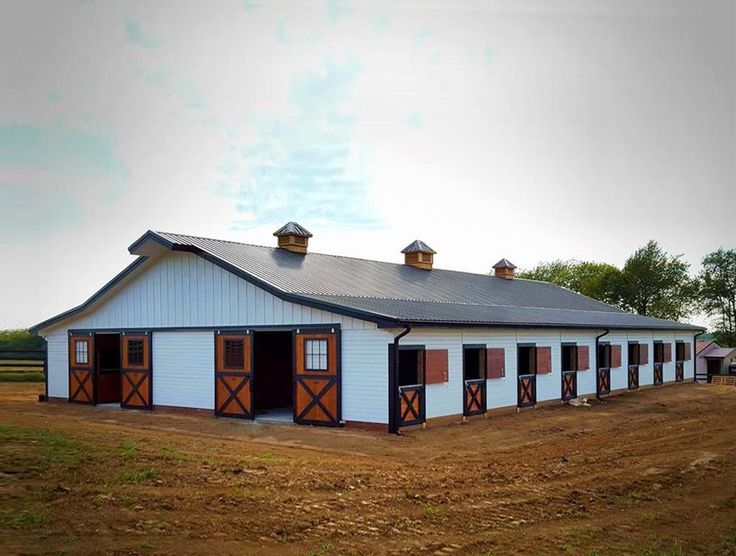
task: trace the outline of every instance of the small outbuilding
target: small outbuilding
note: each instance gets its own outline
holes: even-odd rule
[[[113,404],[132,409],[183,408],[206,410],[220,417],[286,420],[301,424],[362,426],[396,431],[399,427],[484,414],[492,409],[529,407],[572,399],[694,379],[694,337],[702,327],[632,314],[551,284],[516,278],[513,264],[502,258],[494,267],[494,276],[434,268],[435,251],[418,239],[404,249],[404,264],[314,253],[307,248],[312,233],[292,221],[276,232],[277,248],[149,230],[128,248],[138,258],[83,304],[33,327],[48,343],[47,396],[84,404]]]
[[[705,341],[697,341],[696,346],[696,375],[698,379],[710,382],[713,376],[722,375],[736,375],[736,348],[730,347],[722,347],[712,339]]]

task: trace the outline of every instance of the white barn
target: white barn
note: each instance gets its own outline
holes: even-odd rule
[[[92,404],[116,404],[133,409],[186,408],[211,411],[221,417],[288,419],[301,424],[352,425],[391,430],[439,419],[482,414],[494,409],[533,406],[544,403],[694,379],[694,336],[704,329],[695,326],[631,314],[550,284],[515,278],[513,265],[502,258],[492,276],[432,268],[434,251],[418,240],[404,249],[405,265],[307,252],[310,232],[291,222],[275,233],[279,240],[276,248],[149,231],[128,248],[137,259],[83,304],[33,327],[48,343],[47,398]]]

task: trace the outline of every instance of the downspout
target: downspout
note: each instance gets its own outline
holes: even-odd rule
[[[609,334],[610,329],[606,329],[602,334],[596,336],[595,341],[595,358],[596,362],[595,369],[596,391],[596,398],[600,400],[600,395],[598,386],[599,384],[598,370],[599,368],[598,360],[599,346],[599,339]],[[609,391],[610,389],[610,383],[609,385]]]
[[[398,356],[399,350],[399,343],[402,338],[411,332],[411,325],[404,324],[405,329],[394,338],[391,356],[389,363],[388,390],[388,398],[389,420],[388,429],[389,433],[399,434],[398,413],[398,366],[399,360]]]
[[[705,331],[702,331],[695,334],[693,338],[692,354],[693,364],[693,382],[697,384],[697,348],[696,350],[697,342],[697,338],[701,335],[705,333]],[[707,376],[707,369],[706,372],[706,382],[708,381]]]

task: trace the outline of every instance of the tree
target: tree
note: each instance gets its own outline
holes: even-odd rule
[[[605,263],[569,260],[559,260],[546,263],[541,263],[532,269],[518,273],[518,277],[548,282],[561,286],[595,299],[611,304],[617,304],[621,271],[613,265]]]
[[[45,341],[42,337],[32,334],[28,330],[22,329],[9,329],[5,330],[0,330],[0,350],[41,350],[45,348]],[[28,358],[20,355],[11,357],[7,357],[13,359]]]
[[[716,340],[720,345],[729,346],[736,346],[736,249],[725,250],[721,248],[703,257],[702,264],[703,268],[699,276],[699,299],[705,312],[714,319],[716,328],[715,334]]]
[[[655,241],[649,241],[645,246],[638,249],[627,260],[621,272],[621,277],[617,291],[620,307],[643,315],[673,320],[678,320],[686,316],[691,310],[697,294],[697,282],[688,276],[688,264],[681,260],[682,255],[672,256],[663,251]]]

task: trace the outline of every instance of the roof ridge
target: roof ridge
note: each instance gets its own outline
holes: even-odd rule
[[[260,248],[275,251],[279,249],[278,247],[268,246],[236,241],[171,232],[167,232],[153,229],[154,233],[193,238],[247,246]],[[308,255],[317,255],[350,260],[354,260],[391,265],[401,267],[408,266],[403,263],[343,255],[328,253],[324,253],[313,251],[309,251]],[[500,278],[486,273],[473,272],[444,268],[435,268],[431,272],[437,271],[485,277],[496,280],[503,280],[507,283],[509,280]],[[544,282],[539,283],[557,286],[548,282]],[[530,280],[520,278],[520,280],[532,281]]]

